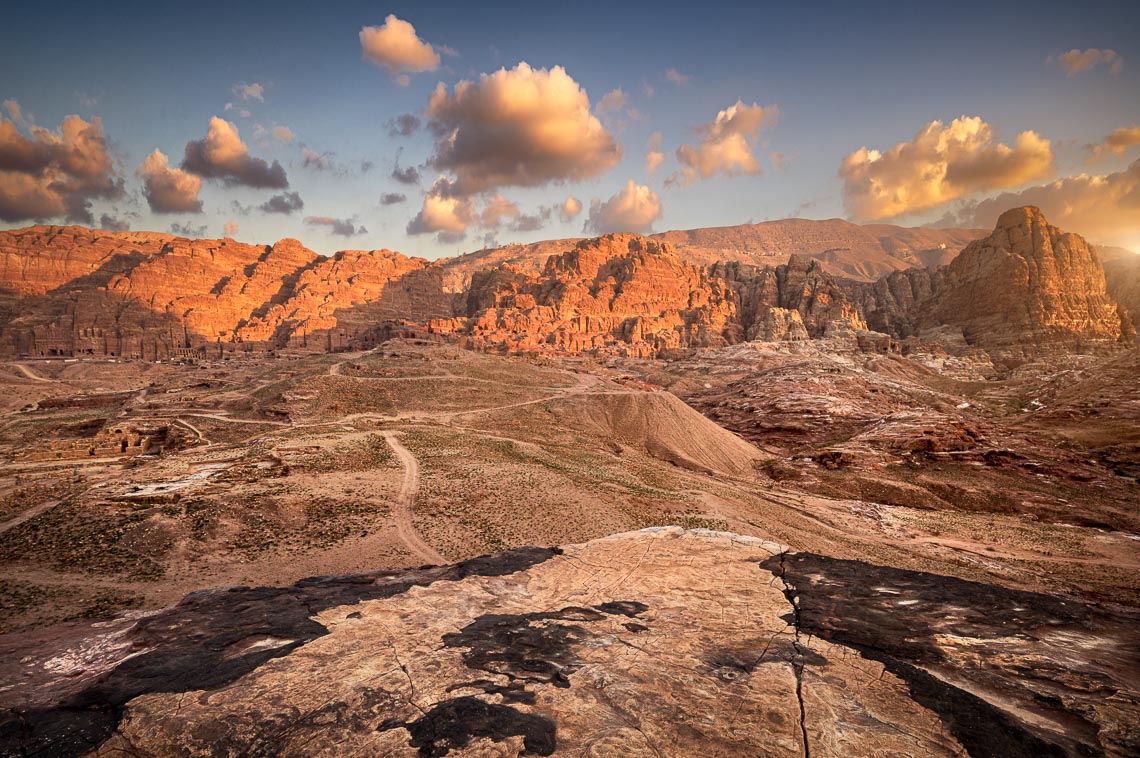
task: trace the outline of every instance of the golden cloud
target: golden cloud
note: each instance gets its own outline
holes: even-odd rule
[[[95,221],[90,209],[93,198],[116,198],[123,194],[123,183],[114,166],[99,119],[94,117],[89,123],[75,114],[63,119],[58,133],[33,125],[28,128],[29,137],[22,133],[15,122],[0,116],[0,220],[16,221],[64,216],[69,220],[93,225]],[[4,108],[15,118],[22,116],[17,102],[7,101]]]
[[[1116,51],[1109,49],[1102,49],[1090,48],[1083,51],[1075,48],[1056,56],[1050,56],[1047,62],[1057,62],[1066,72],[1068,77],[1072,77],[1079,73],[1090,70],[1103,63],[1109,67],[1110,74],[1115,75],[1121,73],[1123,66],[1123,60]]]
[[[418,37],[413,25],[390,14],[383,25],[378,27],[363,26],[359,34],[364,57],[372,62],[387,68],[391,76],[402,86],[407,86],[410,82],[407,72],[434,71],[440,67],[441,58],[432,46]]]
[[[1122,127],[1115,130],[1106,137],[1101,144],[1087,146],[1091,153],[1091,160],[1096,160],[1107,157],[1110,153],[1120,157],[1131,147],[1140,145],[1140,125],[1134,125],[1130,127]]]
[[[619,192],[604,202],[594,198],[591,204],[590,214],[586,222],[586,229],[597,234],[616,232],[626,232],[647,233],[652,231],[652,225],[662,214],[662,205],[659,197],[646,186],[636,184],[630,179]]]
[[[735,104],[719,112],[713,122],[699,127],[698,132],[703,136],[698,146],[682,145],[676,151],[677,158],[683,165],[681,174],[686,185],[699,175],[703,180],[720,173],[730,176],[741,174],[755,175],[760,172],[760,166],[753,152],[753,145],[761,130],[773,126],[778,116],[778,106],[762,107],[755,103],[749,106],[738,100]]]
[[[553,182],[591,178],[615,166],[622,156],[622,148],[592,113],[587,93],[560,67],[533,69],[524,62],[512,69],[482,75],[478,81],[462,80],[451,91],[441,82],[430,97],[426,112],[431,130],[439,136],[429,163],[439,171],[452,173],[455,178],[445,187],[448,194],[467,196],[508,186],[540,186]]]
[[[564,202],[559,207],[559,216],[565,222],[570,222],[580,214],[583,208],[581,201],[572,196],[568,196]]]
[[[1038,206],[1050,222],[1066,230],[1079,233],[1098,243],[1111,245],[1134,246],[1140,243],[1140,160],[1136,160],[1124,170],[1103,175],[1079,174],[1015,192],[1007,192],[971,205],[957,215],[957,221],[981,228],[991,228],[1002,213],[1010,208],[1028,205]]]
[[[144,180],[144,195],[152,211],[159,213],[198,213],[202,211],[202,204],[199,198],[199,194],[202,184],[201,178],[180,169],[170,167],[167,156],[156,148],[146,159],[138,171],[138,176]]]
[[[912,141],[898,144],[884,152],[863,147],[844,157],[839,173],[844,182],[843,197],[845,210],[856,220],[877,220],[932,208],[975,192],[1009,188],[1046,176],[1052,171],[1053,155],[1050,142],[1031,130],[1018,134],[1013,147],[993,142],[993,129],[979,118],[962,116],[946,126],[940,121],[932,121],[917,133]]]
[[[220,179],[229,185],[242,185],[251,187],[283,189],[289,186],[285,171],[276,160],[270,165],[264,160],[250,156],[247,145],[241,140],[236,125],[219,117],[211,117],[207,136],[203,139],[187,143],[181,168],[201,177]]]

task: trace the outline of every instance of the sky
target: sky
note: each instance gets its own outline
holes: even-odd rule
[[[0,42],[0,229],[62,222],[266,243],[293,236],[317,251],[386,248],[433,259],[491,245],[624,231],[643,232],[737,224],[799,216],[918,225],[990,226],[1007,207],[1036,203],[1055,224],[1099,242],[1140,249],[1140,3],[683,3],[257,2],[26,3],[3,11]]]

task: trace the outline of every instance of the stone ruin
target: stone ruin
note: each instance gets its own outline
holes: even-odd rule
[[[106,425],[93,436],[74,439],[55,439],[29,446],[18,452],[15,457],[19,460],[33,462],[61,460],[65,461],[95,458],[107,458],[130,457],[149,454],[157,454],[173,448],[175,438],[170,426],[165,424],[150,425],[134,423],[129,425],[119,423]]]

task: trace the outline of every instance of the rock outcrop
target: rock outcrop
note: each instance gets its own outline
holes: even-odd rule
[[[1140,748],[1138,684],[1128,651],[1136,644],[1137,618],[1074,600],[790,550],[752,538],[666,527],[605,538],[566,548],[522,548],[449,566],[309,579],[281,588],[235,587],[194,593],[166,610],[1,636],[0,753],[7,755],[381,754],[386,755],[686,755],[859,756],[882,755],[1127,755]]]
[[[37,227],[0,233],[0,322],[0,351],[22,355],[79,355],[157,359],[250,345],[272,348],[312,341],[317,349],[337,349],[366,338],[384,318],[424,321],[450,313],[451,298],[442,294],[438,273],[423,274],[429,262],[388,251],[347,251],[325,258],[289,238],[270,246],[249,245],[229,240],[195,240],[150,233],[110,233],[78,227]]]
[[[852,298],[858,301],[870,327],[901,338],[920,337],[948,327],[958,332],[966,345],[985,350],[997,365],[1012,366],[1033,356],[1055,352],[1092,350],[1131,339],[1134,333],[1129,317],[1107,293],[1104,269],[1094,249],[1079,235],[1067,233],[1049,224],[1038,208],[1028,206],[1004,212],[990,236],[970,243],[950,264],[934,270],[914,269],[892,273],[872,284],[850,287]]]
[[[733,262],[700,267],[685,262],[671,245],[635,235],[615,234],[579,242],[572,251],[550,258],[540,276],[506,265],[473,275],[467,299],[467,318],[431,323],[432,330],[457,337],[473,348],[515,352],[546,348],[562,351],[649,356],[675,349],[724,345],[755,338],[802,339],[820,336],[835,322],[856,328],[866,327],[834,278],[824,272],[820,263],[793,258],[785,265],[761,268]]]

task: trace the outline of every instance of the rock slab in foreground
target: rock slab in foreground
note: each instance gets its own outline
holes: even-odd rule
[[[726,534],[665,528],[624,534],[562,549],[525,548],[449,566],[306,580],[288,588],[236,588],[191,594],[176,606],[146,616],[48,628],[0,638],[0,705],[8,709],[0,725],[0,754],[265,755],[845,755],[1125,755],[1140,748],[1135,617],[1116,615],[1077,602],[933,575],[784,551],[781,546]]]

